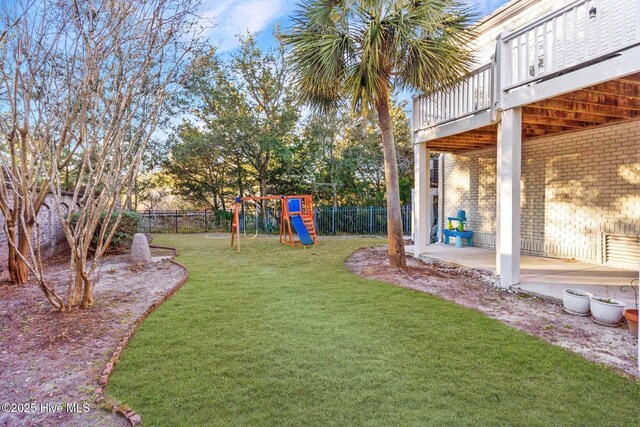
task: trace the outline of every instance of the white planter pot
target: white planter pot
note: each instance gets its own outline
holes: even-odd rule
[[[590,309],[590,300],[593,295],[588,292],[576,289],[565,289],[563,293],[563,309],[568,313],[581,316],[588,316]]]
[[[615,326],[621,321],[624,313],[625,304],[619,301],[610,298],[594,296],[590,300],[590,308],[593,320],[606,325]],[[610,302],[603,302],[599,300],[606,300]]]

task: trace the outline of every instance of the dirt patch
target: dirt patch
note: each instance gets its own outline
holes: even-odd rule
[[[0,285],[0,403],[15,403],[17,412],[0,412],[0,426],[79,426],[98,425],[124,426],[129,425],[124,418],[112,412],[108,412],[94,402],[96,390],[101,373],[121,339],[131,328],[135,320],[186,276],[185,270],[161,256],[155,262],[145,265],[130,264],[123,255],[107,258],[101,267],[99,284],[95,288],[96,306],[88,310],[79,310],[62,314],[53,311],[35,284],[24,286]],[[61,295],[65,295],[68,266],[62,257],[50,262],[47,277]],[[78,404],[75,413],[71,404]]]
[[[346,265],[349,270],[362,276],[383,281],[404,287],[436,295],[464,306],[476,309],[511,326],[541,338],[548,342],[571,350],[594,362],[606,364],[626,375],[638,379],[636,349],[639,342],[624,328],[611,328],[597,325],[588,318],[570,315],[564,312],[560,304],[496,288],[496,277],[477,270],[448,266],[437,261],[426,262],[408,256],[408,267],[404,269],[389,269],[386,248],[361,248],[346,260]]]

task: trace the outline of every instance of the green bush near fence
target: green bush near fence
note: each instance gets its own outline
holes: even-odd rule
[[[215,210],[214,213],[215,220],[216,220],[218,224],[230,222],[232,219],[233,215],[232,211],[219,210]]]
[[[127,251],[131,246],[133,240],[133,236],[141,230],[142,222],[142,217],[138,212],[132,211],[124,211],[120,222],[108,248],[107,253],[121,253]],[[91,247],[94,250],[103,226],[108,227],[107,232],[109,232],[115,225],[118,215],[117,213],[112,214],[110,219],[106,222],[106,212],[103,212],[100,219],[100,223],[93,237]],[[79,213],[74,213],[71,219],[71,226],[75,227],[79,218]]]

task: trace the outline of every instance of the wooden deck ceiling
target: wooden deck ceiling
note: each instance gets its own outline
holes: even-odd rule
[[[523,123],[522,136],[524,140],[566,132],[582,130],[594,127],[640,118],[640,72],[632,75],[606,82],[528,105],[523,108]],[[497,146],[497,125],[494,124],[455,135],[426,142],[427,147],[434,151],[455,153]]]

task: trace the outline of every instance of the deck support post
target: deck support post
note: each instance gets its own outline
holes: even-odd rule
[[[426,247],[430,244],[430,238],[432,218],[432,198],[430,192],[430,151],[425,144],[414,144],[414,168],[415,172],[414,217],[414,256],[417,257],[422,253],[426,251]]]
[[[521,107],[502,111],[498,129],[497,168],[497,211],[496,219],[497,223],[496,232],[496,272],[500,277],[500,286],[506,289],[520,282],[520,227],[521,223],[520,200],[522,112]]]

